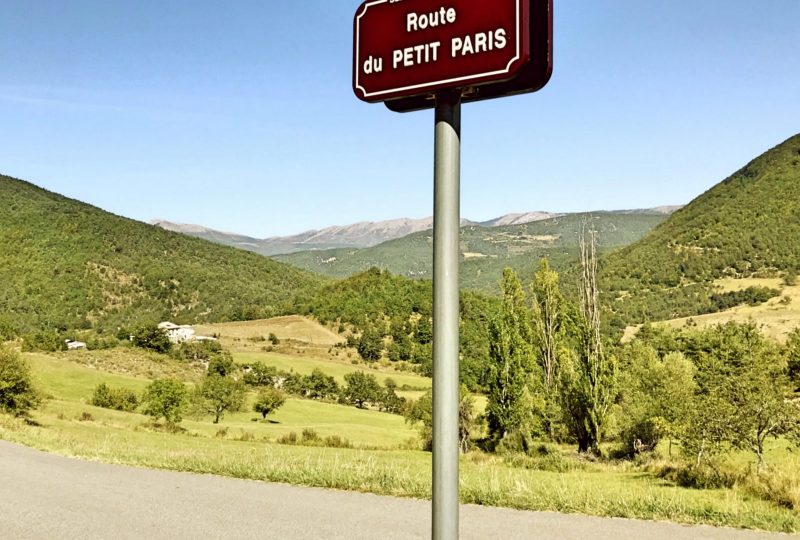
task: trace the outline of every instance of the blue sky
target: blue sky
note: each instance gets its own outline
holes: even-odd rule
[[[179,0],[0,0],[0,171],[134,219],[164,218],[263,237],[367,220],[429,216],[432,212],[433,113],[396,114],[358,101],[351,91],[352,19],[359,1],[309,0],[304,2]],[[634,208],[688,202],[762,152],[800,131],[800,1],[719,0],[652,2],[637,0],[555,0],[555,72],[550,84],[537,94],[468,105],[463,110],[462,216],[480,221],[511,212]]]

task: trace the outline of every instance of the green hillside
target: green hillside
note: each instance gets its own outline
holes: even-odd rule
[[[616,300],[612,304],[618,316],[630,322],[665,319],[713,311],[715,307],[711,282],[722,277],[741,277],[795,274],[800,268],[800,134],[767,152],[677,212],[643,239],[608,256],[601,267],[604,286]]]
[[[433,296],[432,282],[428,280],[412,280],[373,268],[367,271],[324,286],[318,293],[298,302],[296,308],[300,313],[312,316],[323,322],[348,322],[360,334],[374,337],[387,357],[394,361],[402,360],[411,363],[421,374],[431,375],[432,304]],[[489,352],[488,322],[496,312],[500,300],[479,293],[462,290],[460,296],[460,318],[461,381],[474,391],[482,388]]]
[[[578,246],[578,232],[584,223],[590,222],[598,232],[601,250],[607,250],[630,244],[646,234],[666,218],[662,215],[602,212],[586,214],[573,214],[553,219],[520,225],[492,228],[470,226],[462,228],[461,244],[462,262],[460,278],[462,287],[495,292],[503,267],[511,266],[525,277],[531,276],[541,257],[548,257],[555,268],[567,268],[577,260]],[[275,257],[281,261],[331,277],[344,277],[376,267],[407,277],[430,279],[432,275],[432,231],[425,231],[387,242],[371,248],[359,249],[338,249],[319,251],[308,251]]]
[[[218,321],[268,316],[281,311],[296,294],[322,284],[321,278],[252,253],[221,246],[113,215],[91,206],[41,189],[31,184],[0,175],[0,335],[26,332],[37,329],[98,328],[112,330],[141,321],[171,319],[177,322]]]

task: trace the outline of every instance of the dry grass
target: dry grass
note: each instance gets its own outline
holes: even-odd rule
[[[290,340],[320,347],[329,347],[344,341],[343,337],[314,321],[300,316],[287,316],[263,320],[202,325],[196,327],[197,334],[206,335],[219,335],[224,346],[229,341],[240,343],[233,340],[247,341],[254,338],[267,337],[272,333],[276,335],[280,340]]]
[[[743,323],[753,321],[759,325],[765,335],[780,342],[784,342],[791,331],[800,326],[800,286],[786,286],[780,278],[748,278],[740,279],[726,278],[715,282],[715,287],[721,292],[741,291],[750,287],[767,287],[780,290],[782,294],[759,306],[739,306],[726,311],[687,318],[675,319],[658,323],[674,328],[682,328],[691,322],[701,328],[705,328],[729,322]],[[627,327],[623,337],[623,343],[634,338],[640,327]]]

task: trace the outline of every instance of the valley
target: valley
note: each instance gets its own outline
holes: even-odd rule
[[[797,455],[800,421],[800,297],[796,207],[800,198],[800,135],[785,141],[681,209],[534,216],[498,219],[493,225],[464,223],[461,241],[460,417],[462,501],[495,506],[795,532],[800,531],[800,466]],[[418,498],[429,497],[432,347],[431,237],[425,228],[369,247],[303,251],[271,258],[212,242],[129,220],[9,177],[0,177],[0,192],[7,203],[0,216],[0,375],[15,383],[0,387],[0,438],[65,455],[101,461]],[[158,324],[190,325],[200,340],[172,340]],[[589,230],[598,258],[592,263],[578,241]],[[598,304],[587,303],[586,288],[598,287]],[[80,350],[67,350],[66,342],[83,344]],[[597,275],[581,270],[597,265]]]

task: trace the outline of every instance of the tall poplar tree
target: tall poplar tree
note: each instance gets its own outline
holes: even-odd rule
[[[591,452],[596,455],[600,454],[599,446],[615,393],[617,373],[615,360],[603,349],[601,331],[599,297],[596,276],[597,271],[596,238],[594,231],[589,231],[587,239],[586,231],[582,231],[580,240],[581,254],[581,322],[578,334],[578,343],[574,357],[574,364],[565,378],[567,382],[564,394],[564,417],[569,429],[577,441],[581,452]]]
[[[542,259],[531,288],[532,296],[532,328],[539,359],[543,372],[545,386],[549,391],[556,383],[558,378],[559,360],[559,350],[563,337],[563,323],[565,316],[565,302],[559,286],[559,276],[556,271],[551,270],[547,259]]]
[[[501,282],[502,302],[499,312],[490,323],[489,332],[490,336],[489,345],[490,360],[487,377],[488,402],[486,412],[490,437],[496,445],[509,434],[519,431],[531,417],[530,392],[531,375],[536,369],[529,309],[525,305],[525,293],[517,275],[511,268],[505,268]]]
[[[558,426],[562,415],[560,405],[560,370],[561,358],[564,354],[565,333],[569,318],[568,314],[569,308],[560,290],[558,273],[551,269],[547,259],[542,259],[531,287],[532,305],[532,326],[535,351],[541,368],[544,393],[543,430],[553,439],[557,438]]]

